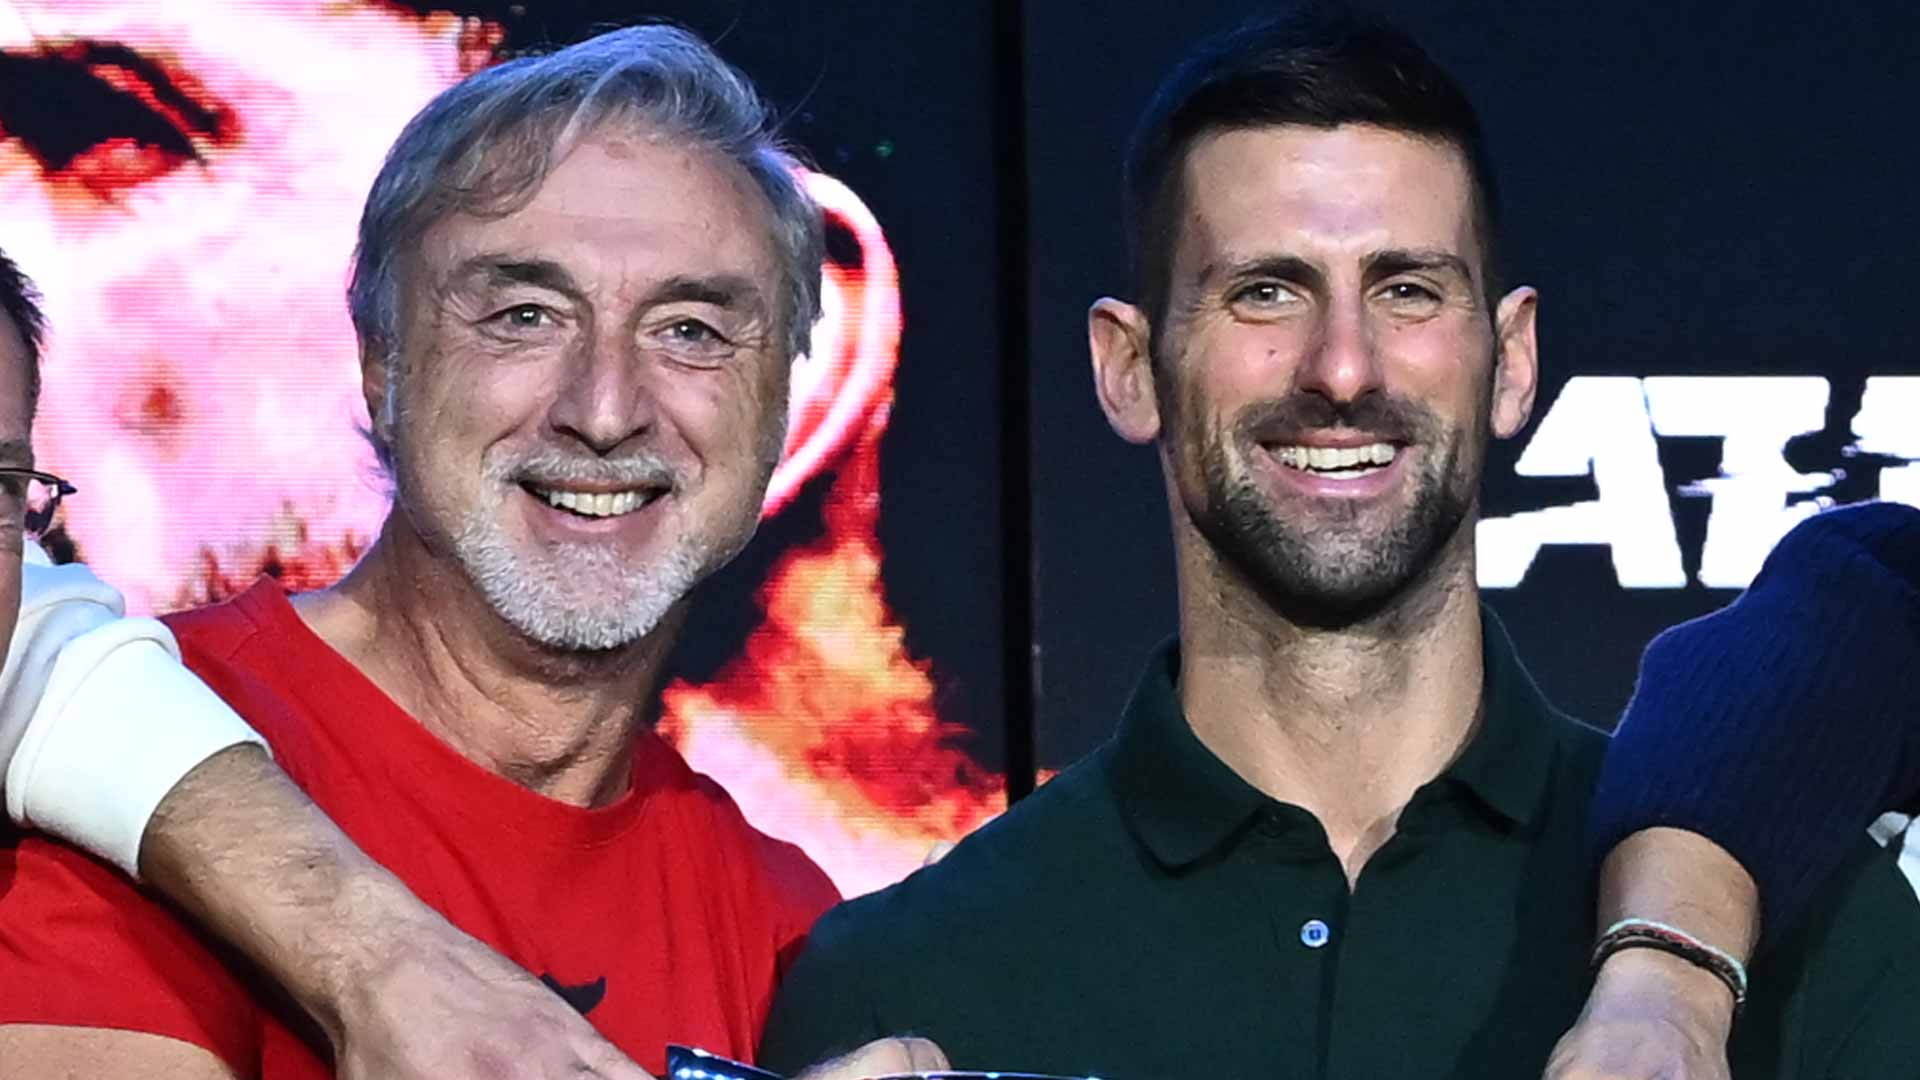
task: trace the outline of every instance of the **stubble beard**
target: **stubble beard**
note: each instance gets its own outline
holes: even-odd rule
[[[1374,620],[1403,603],[1443,559],[1450,544],[1475,512],[1479,460],[1483,460],[1490,419],[1484,409],[1467,428],[1447,429],[1423,407],[1400,400],[1390,405],[1412,443],[1421,448],[1419,470],[1406,505],[1396,510],[1330,499],[1312,508],[1311,516],[1290,516],[1277,507],[1252,474],[1251,455],[1266,453],[1240,422],[1224,433],[1190,417],[1188,428],[1202,433],[1198,465],[1203,489],[1185,498],[1189,518],[1225,568],[1248,583],[1266,603],[1294,625],[1319,629],[1343,629]]]

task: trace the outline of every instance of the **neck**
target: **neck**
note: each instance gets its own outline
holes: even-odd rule
[[[493,611],[448,553],[433,551],[395,510],[367,555],[333,588],[295,598],[295,607],[307,624],[423,726],[474,763],[549,798],[579,806],[603,806],[620,797],[629,786],[631,745],[659,688],[664,663],[685,612],[679,607],[651,633],[631,646],[603,652],[571,653],[546,648],[520,635]]]
[[[1318,818],[1351,880],[1393,832],[1400,813],[1417,789],[1443,771],[1460,753],[1476,729],[1482,689],[1481,627],[1468,520],[1428,572],[1381,612],[1348,626],[1331,629],[1299,625],[1280,613],[1194,533],[1177,538],[1182,643],[1181,702],[1199,740],[1247,781],[1271,797],[1305,808]]]

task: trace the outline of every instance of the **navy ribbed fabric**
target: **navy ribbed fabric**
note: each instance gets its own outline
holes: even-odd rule
[[[1796,922],[1813,893],[1857,847],[1868,824],[1886,809],[1912,809],[1920,799],[1920,510],[1894,503],[1869,503],[1824,512],[1804,521],[1780,541],[1747,591],[1726,608],[1663,632],[1646,648],[1636,690],[1609,750],[1591,809],[1590,834],[1599,853],[1640,828],[1670,825],[1703,834],[1729,851],[1755,877],[1768,936]]]

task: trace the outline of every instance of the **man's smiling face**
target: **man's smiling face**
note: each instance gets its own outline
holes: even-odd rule
[[[1167,309],[1155,363],[1165,465],[1183,511],[1212,548],[1271,599],[1309,621],[1341,624],[1376,610],[1427,569],[1472,514],[1488,434],[1509,434],[1524,421],[1524,404],[1497,394],[1496,319],[1487,307],[1470,178],[1463,156],[1450,144],[1363,125],[1326,129],[1287,126],[1231,130],[1199,138],[1184,158]]]
[[[498,614],[523,635],[551,649],[593,651],[627,645],[650,631],[695,583],[737,553],[752,533],[783,440],[787,383],[770,206],[743,169],[709,151],[640,131],[608,128],[587,137],[556,166],[525,206],[499,217],[453,214],[430,226],[404,275],[403,332],[386,430],[394,451],[397,509],[436,554],[452,554]],[[369,406],[378,415],[389,395],[383,364],[370,360]]]

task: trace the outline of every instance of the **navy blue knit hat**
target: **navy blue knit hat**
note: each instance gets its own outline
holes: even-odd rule
[[[1717,842],[1743,864],[1758,884],[1769,937],[1793,922],[1819,887],[1859,845],[1866,825],[1886,809],[1912,809],[1920,796],[1920,510],[1894,503],[1869,503],[1828,511],[1799,524],[1776,546],[1749,589],[1725,609],[1674,627],[1655,638],[1643,656],[1637,688],[1609,751],[1592,806],[1589,832],[1599,853],[1640,828],[1668,825],[1697,832]]]

